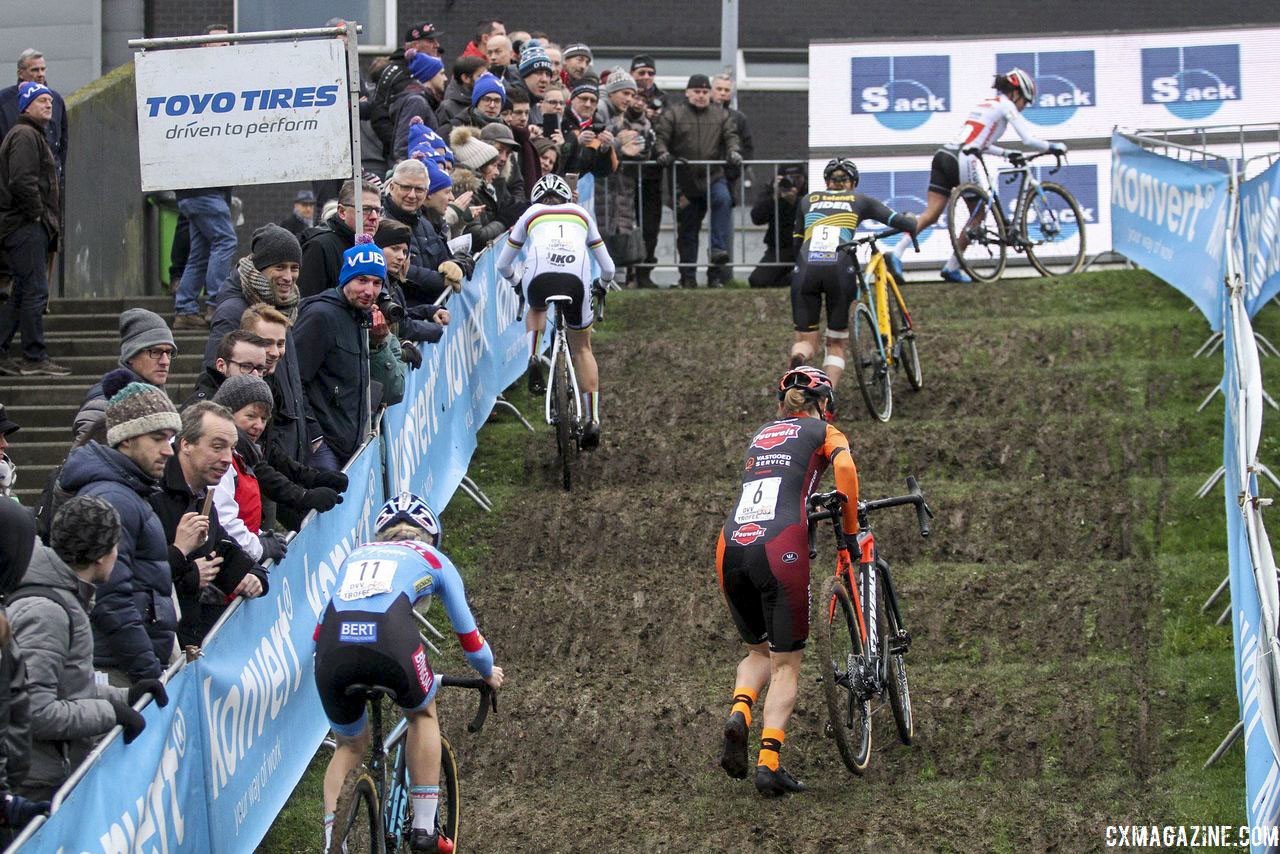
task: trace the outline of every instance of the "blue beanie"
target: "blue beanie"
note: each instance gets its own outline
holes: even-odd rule
[[[52,90],[42,84],[29,81],[21,83],[18,87],[19,92],[18,107],[19,114],[24,113],[31,102],[41,95],[46,94],[52,95]]]
[[[434,78],[444,70],[444,63],[435,56],[419,52],[413,47],[404,52],[409,71],[418,82],[425,84]]]
[[[352,248],[345,251],[339,277],[339,287],[343,286],[351,279],[360,275],[371,275],[386,280],[386,262],[383,253],[372,241],[372,236],[368,234],[361,234]]]
[[[452,180],[450,176],[432,160],[425,161],[429,182],[428,194],[433,194],[441,190],[452,186]]]
[[[505,89],[502,84],[495,76],[487,72],[475,78],[471,100],[473,108],[482,97],[488,94],[497,94],[505,101]]]

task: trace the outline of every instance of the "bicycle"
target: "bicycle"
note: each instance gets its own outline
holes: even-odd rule
[[[374,684],[351,684],[346,690],[346,695],[360,697],[368,704],[371,730],[371,753],[368,763],[351,771],[344,782],[337,804],[331,852],[389,854],[408,852],[412,820],[409,779],[406,760],[408,721],[403,717],[383,740],[382,699],[397,694],[393,689]],[[442,732],[440,792],[435,829],[459,846],[461,807],[456,754]],[[480,732],[491,708],[497,710],[496,692],[480,677],[437,676],[442,687],[459,687],[479,690],[480,696],[479,709],[467,728],[470,733]],[[388,782],[388,758],[392,772]]]
[[[922,389],[923,381],[914,326],[898,283],[889,271],[876,241],[903,232],[892,227],[839,245],[837,250],[854,253],[862,244],[871,246],[871,255],[860,276],[850,321],[853,343],[853,368],[862,397],[872,416],[883,422],[889,420],[892,410],[892,368],[904,368],[912,390]],[[918,247],[915,236],[907,233],[914,245]],[[889,300],[890,292],[893,296],[892,309]]]
[[[993,186],[981,148],[965,148],[962,153],[976,156],[986,178],[987,188],[969,181],[953,189],[946,211],[951,244],[962,267],[975,281],[989,282],[998,279],[1005,269],[1008,247],[1025,254],[1042,276],[1060,276],[1077,272],[1083,263],[1085,251],[1085,220],[1079,204],[1069,190],[1057,183],[1039,180],[1030,163],[1041,157],[1053,155],[1057,162],[1048,174],[1058,173],[1066,156],[1060,153],[1045,152],[1029,156],[1014,151],[1007,154],[1011,167],[997,172],[1007,184],[1019,182],[1012,211],[1007,213],[999,194],[987,189]],[[969,212],[958,214],[958,205],[962,200]]]
[[[911,639],[904,626],[902,612],[888,563],[879,556],[870,523],[870,513],[891,507],[915,504],[921,537],[929,536],[928,519],[933,515],[914,476],[907,478],[908,495],[857,503],[859,531],[853,543],[846,542],[839,523],[847,497],[838,491],[816,494],[808,498],[810,558],[817,558],[817,525],[824,520],[831,520],[839,546],[836,572],[825,580],[816,603],[817,644],[820,675],[828,716],[825,733],[835,740],[844,764],[853,773],[860,776],[869,764],[873,713],[883,706],[883,701],[873,710],[872,701],[887,695],[900,741],[909,746],[915,734],[905,662]],[[851,555],[857,555],[856,581]]]

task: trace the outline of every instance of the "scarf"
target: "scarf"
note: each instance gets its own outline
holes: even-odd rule
[[[238,262],[238,271],[240,278],[242,292],[248,304],[265,303],[276,308],[288,317],[292,324],[296,320],[300,296],[296,281],[287,300],[283,302],[278,301],[274,286],[270,282],[254,265],[250,256],[245,256]]]

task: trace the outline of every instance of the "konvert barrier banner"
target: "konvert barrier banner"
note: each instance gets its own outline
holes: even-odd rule
[[[1246,306],[1251,317],[1280,291],[1280,160],[1276,160],[1261,174],[1249,180],[1242,181],[1239,188],[1240,212],[1238,232],[1243,260]]]
[[[1213,332],[1222,330],[1224,258],[1229,176],[1208,166],[1179,161],[1144,149],[1117,132],[1112,135],[1111,208],[1112,248],[1169,283],[1190,298],[1205,315]]]
[[[134,54],[142,191],[313,180],[350,176],[352,159],[345,44],[337,38],[148,51]]]

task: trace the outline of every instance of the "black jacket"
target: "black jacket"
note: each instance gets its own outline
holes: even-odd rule
[[[388,108],[394,128],[391,150],[393,157],[390,162],[396,163],[407,158],[409,128],[415,116],[422,118],[424,125],[432,130],[436,130],[439,124],[428,93],[419,85],[414,83],[393,97]]]
[[[311,224],[306,222],[294,212],[292,212],[280,221],[279,225],[288,231],[301,240],[301,236],[307,229],[312,227]]]
[[[793,200],[788,202],[784,196],[778,194],[776,207],[777,215],[775,219],[775,187],[769,184],[761,192],[751,210],[750,217],[754,225],[767,225],[764,241],[767,253],[771,254],[778,250],[775,261],[795,262],[796,252],[790,228],[795,219],[797,204],[804,195],[803,184]],[[778,234],[778,222],[783,224],[783,232]]]
[[[303,254],[298,284],[301,297],[313,296],[337,286],[343,253],[354,245],[355,238],[354,231],[335,213],[323,223],[304,232],[302,243]]]
[[[370,314],[353,307],[340,289],[334,287],[303,301],[295,327],[300,375],[311,409],[318,421],[326,441],[344,462],[352,456],[361,443],[365,413],[369,403],[370,358],[366,330],[370,323]]]
[[[409,267],[405,280],[405,296],[412,301],[407,304],[413,306],[434,302],[447,286],[443,278],[437,271],[439,264],[451,258],[446,242],[427,218],[418,212],[409,213],[401,208],[388,196],[384,200],[385,215],[407,225],[411,231]]]
[[[451,79],[447,85],[443,101],[436,110],[438,132],[447,139],[447,129],[452,127],[454,119],[458,116],[467,112],[471,109],[470,91],[459,85],[456,80]]]
[[[212,399],[217,390],[226,379],[225,375],[211,365],[206,367],[198,376],[193,391],[183,402],[179,408],[180,411],[193,404],[202,401]]]
[[[45,137],[45,128],[24,112],[0,144],[0,235],[7,235],[34,221],[42,223],[49,233],[51,250],[56,248],[61,226],[61,208],[57,163]]]
[[[50,122],[45,128],[44,134],[58,164],[60,176],[64,173],[68,148],[68,127],[66,106],[61,94],[50,89],[53,100],[53,110]],[[17,84],[0,89],[0,138],[1,140],[16,123],[19,115],[18,109],[19,93]]]

